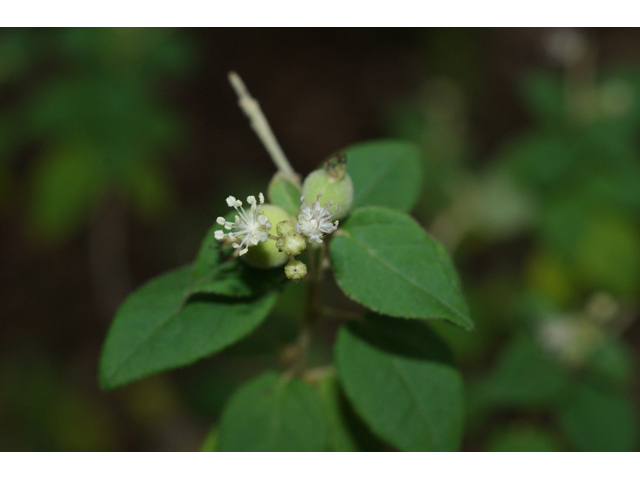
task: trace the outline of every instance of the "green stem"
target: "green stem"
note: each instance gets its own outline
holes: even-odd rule
[[[321,310],[318,304],[318,299],[320,290],[321,270],[318,266],[322,261],[324,250],[320,250],[321,255],[317,255],[318,251],[310,248],[308,252],[309,273],[307,277],[307,290],[305,300],[304,314],[299,333],[294,345],[295,352],[294,359],[289,369],[289,373],[303,376],[306,369],[308,351],[311,343],[312,329],[319,316]]]
[[[338,309],[330,307],[321,306],[319,312],[320,316],[332,318],[337,320],[352,321],[358,321],[362,319],[362,315],[357,313]]]
[[[324,378],[328,376],[332,376],[336,374],[335,367],[332,365],[328,365],[324,366],[318,367],[305,371],[303,374],[303,378],[308,382],[315,385],[319,383]]]

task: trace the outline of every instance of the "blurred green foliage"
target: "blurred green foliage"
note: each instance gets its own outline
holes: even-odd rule
[[[552,450],[634,450],[639,447],[638,400],[632,396],[637,359],[621,337],[638,315],[640,279],[640,68],[628,66],[598,70],[588,47],[571,58],[567,52],[558,71],[532,71],[523,76],[518,89],[519,99],[531,122],[496,148],[483,163],[477,161],[468,131],[470,120],[466,101],[474,92],[454,75],[427,82],[415,100],[397,107],[389,119],[389,129],[393,134],[421,142],[428,183],[417,212],[451,251],[455,250],[463,272],[471,313],[479,325],[474,339],[449,327],[438,328],[450,340],[469,381],[467,446],[493,451]],[[480,256],[492,260],[480,271],[474,271],[473,262]]]
[[[0,210],[20,219],[34,245],[59,245],[90,225],[102,213],[101,207],[115,198],[119,207],[147,221],[157,220],[175,205],[176,200],[166,161],[186,139],[187,126],[178,109],[170,106],[171,89],[191,72],[196,56],[195,44],[183,31],[172,29],[124,29],[102,28],[36,29],[7,28],[0,30]],[[34,338],[29,345],[11,345],[0,362],[0,412],[1,450],[109,450],[122,448],[128,433],[119,431],[117,414],[105,398],[98,393],[96,383],[82,384],[77,365],[48,357],[36,348],[47,340]],[[144,424],[161,396],[172,392],[171,387],[145,402],[144,408],[136,408],[135,389],[130,390],[129,415]],[[38,326],[56,317],[45,312]],[[100,326],[93,318],[82,318],[84,322]],[[34,353],[25,356],[21,348]],[[155,416],[154,421],[160,425],[162,419]]]
[[[169,151],[176,148],[184,137],[185,127],[177,112],[163,100],[171,81],[188,72],[194,59],[193,49],[185,37],[174,30],[156,29],[5,29],[0,34],[0,86],[3,87],[6,106],[0,113],[0,150],[3,160],[3,172],[8,169],[7,163],[16,162],[26,150],[35,154],[35,158],[29,171],[27,225],[34,236],[50,243],[66,239],[86,222],[105,198],[111,195],[119,196],[142,218],[151,219],[174,204],[172,185],[162,162]]]

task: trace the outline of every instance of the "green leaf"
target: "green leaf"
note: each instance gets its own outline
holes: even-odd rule
[[[600,288],[621,296],[632,295],[640,286],[640,231],[635,223],[615,210],[593,200],[576,197],[569,197],[550,206],[543,217],[540,234],[545,245],[568,262],[575,271],[577,280],[590,288]]]
[[[366,207],[354,211],[335,235],[329,246],[337,283],[346,295],[374,311],[391,316],[421,319],[446,319],[459,326],[469,329],[474,328],[459,286],[459,281],[452,263],[444,247],[427,234],[416,221],[406,214],[381,207]]]
[[[559,422],[565,433],[579,451],[633,451],[638,445],[638,417],[637,412],[632,403],[620,393],[603,390],[587,383],[581,383],[576,387],[575,394],[559,413]]]
[[[302,194],[300,187],[290,180],[279,173],[276,173],[268,187],[268,197],[270,202],[283,208],[289,213],[295,217],[296,217],[299,212],[301,203],[300,199]]]
[[[563,451],[562,447],[558,441],[552,433],[546,429],[533,425],[521,425],[515,424],[499,430],[492,434],[486,450],[494,452],[546,452]]]
[[[352,145],[341,151],[347,157],[347,171],[351,177],[354,187],[354,195],[353,208],[369,205],[385,206],[405,211],[410,211],[418,200],[423,178],[419,149],[412,143],[404,141],[390,140],[376,140]]]
[[[221,226],[217,224],[211,227],[203,241],[193,266],[193,272],[190,280],[185,290],[185,299],[196,293],[206,293],[234,297],[245,297],[259,295],[283,282],[285,278],[282,268],[262,269],[251,267],[238,258],[229,259],[230,252],[221,250],[219,243],[215,238],[215,231],[220,230]]]
[[[268,371],[244,385],[234,394],[222,415],[219,428],[218,451],[324,451],[326,447],[326,434],[320,405],[311,387],[299,379],[280,375],[272,371]]]
[[[100,364],[100,383],[103,388],[112,389],[146,376],[192,363],[199,359],[219,351],[246,336],[265,319],[276,302],[279,292],[275,290],[260,297],[236,299],[211,295],[198,295],[193,297],[183,306],[183,292],[191,274],[191,267],[183,267],[149,281],[128,297],[118,311],[105,341]]]
[[[218,431],[217,426],[213,426],[207,434],[204,440],[199,449],[200,452],[212,452],[216,451],[217,447],[218,439]]]
[[[633,378],[634,368],[634,359],[632,354],[622,342],[615,338],[607,337],[597,349],[589,360],[588,369],[588,374],[595,380],[615,388],[623,388],[629,386]]]
[[[493,407],[505,407],[528,408],[545,407],[559,402],[565,394],[570,383],[567,373],[555,360],[546,354],[529,333],[520,331],[509,343],[500,354],[496,365],[493,374],[478,387],[474,401]]]
[[[575,164],[579,157],[574,145],[561,136],[553,133],[547,134],[532,133],[520,136],[507,144],[502,150],[497,159],[522,185],[528,188],[547,189],[562,188],[562,181],[574,173]]]
[[[368,313],[365,322],[343,326],[339,332],[335,350],[337,369],[346,394],[356,411],[377,435],[398,449],[409,451],[445,451],[458,449],[461,443],[463,422],[463,388],[461,375],[451,362],[451,355],[447,347],[425,323],[408,320],[395,320]]]
[[[345,413],[342,411],[340,387],[335,375],[328,375],[322,378],[319,387],[319,392],[320,398],[327,421],[330,451],[345,452],[359,451],[356,441],[352,436],[345,418]]]

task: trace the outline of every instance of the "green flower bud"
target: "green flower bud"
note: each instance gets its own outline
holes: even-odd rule
[[[306,249],[306,241],[303,236],[297,233],[293,232],[281,238],[276,242],[276,247],[282,252],[290,256],[296,256]]]
[[[333,159],[326,162],[325,168],[311,172],[304,180],[302,188],[302,194],[305,198],[305,202],[310,205],[320,192],[324,201],[332,201],[338,205],[338,211],[332,216],[335,221],[343,218],[350,212],[353,202],[353,183],[348,173],[346,173],[344,162],[340,163],[332,162]]]
[[[294,225],[291,221],[287,220],[278,223],[276,227],[277,236],[282,237],[284,237],[293,233],[295,233],[295,229]]]
[[[280,252],[276,246],[276,241],[269,238],[266,242],[261,242],[257,245],[249,248],[246,254],[239,257],[253,267],[262,268],[274,268],[285,264],[290,256]],[[269,204],[265,204],[261,206],[262,213],[270,220],[271,228],[268,234],[273,234],[278,223],[286,220],[291,221],[292,217],[283,209],[275,205]]]
[[[296,260],[290,260],[284,268],[285,274],[288,278],[297,282],[305,276],[307,272],[307,268],[305,264],[300,261]]]

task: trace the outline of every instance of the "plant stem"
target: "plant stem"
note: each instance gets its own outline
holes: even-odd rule
[[[362,314],[357,313],[325,306],[321,306],[319,312],[322,317],[327,317],[332,318],[337,320],[352,321],[358,321],[362,319]]]
[[[251,96],[239,75],[232,70],[228,75],[229,80],[239,99],[238,104],[250,120],[250,125],[257,135],[278,169],[282,174],[296,182],[298,181],[298,176],[290,164],[271,129],[267,120],[261,109],[257,100]]]
[[[291,363],[288,373],[303,376],[306,370],[307,357],[311,341],[311,335],[312,329],[320,313],[320,308],[318,305],[318,298],[320,290],[320,272],[319,263],[322,262],[322,256],[323,250],[308,249],[308,253],[309,273],[307,277],[307,290],[305,299],[304,314],[298,335],[293,346],[295,352],[293,361]]]
[[[336,374],[335,367],[332,365],[327,365],[310,369],[303,373],[303,378],[308,382],[314,384],[318,384],[323,378],[328,376],[332,376]]]

